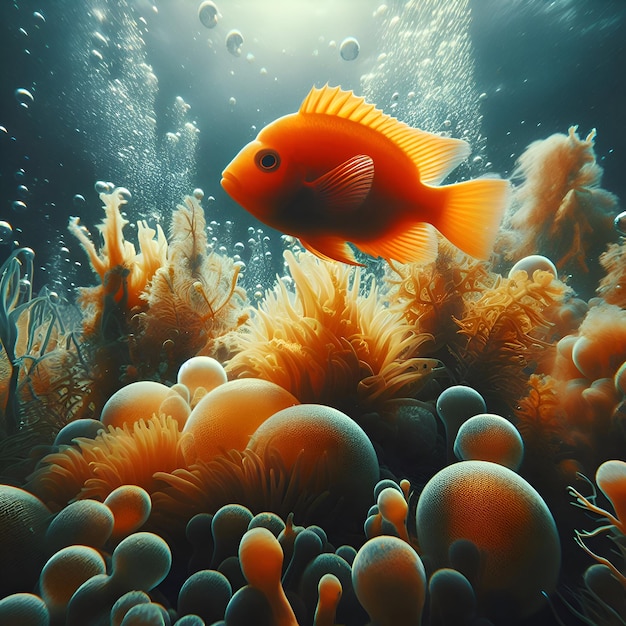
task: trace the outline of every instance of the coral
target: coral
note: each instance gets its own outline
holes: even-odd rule
[[[455,455],[461,460],[480,460],[498,463],[514,471],[518,469],[523,459],[524,447],[522,439],[519,432],[513,424],[505,418],[495,414],[483,413],[472,417],[462,424],[458,432],[454,445]]]
[[[227,375],[221,363],[212,357],[204,356],[194,356],[183,363],[179,369],[177,375],[177,383],[182,384],[188,389],[189,394],[192,399],[197,388],[201,387],[207,392],[227,381]]]
[[[45,561],[45,534],[50,518],[50,510],[35,496],[22,489],[7,485],[0,485],[0,527],[2,531],[0,546],[2,554],[2,566],[0,566],[0,592],[1,596],[33,589],[40,570]]]
[[[168,243],[159,224],[156,231],[148,227],[146,222],[137,221],[137,236],[141,252],[136,252],[134,245],[124,239],[123,229],[129,222],[122,217],[121,208],[127,201],[127,190],[116,187],[113,191],[100,193],[100,198],[104,204],[105,217],[98,227],[103,243],[101,249],[97,250],[87,230],[79,224],[79,218],[71,217],[68,228],[75,235],[88,255],[92,267],[99,277],[102,284],[91,288],[81,288],[79,300],[84,311],[89,312],[84,321],[84,327],[87,334],[94,334],[102,324],[103,309],[101,304],[107,299],[112,299],[129,311],[141,304],[141,295],[157,269],[166,263]]]
[[[116,391],[105,403],[100,414],[100,420],[104,427],[112,426],[121,428],[125,424],[132,424],[138,420],[160,414],[159,408],[170,392],[170,388],[160,383],[142,380],[127,385]]]
[[[135,484],[150,493],[154,492],[158,484],[153,476],[158,471],[166,472],[186,467],[181,448],[183,437],[175,420],[168,416],[156,416],[146,420],[140,420],[130,425],[126,424],[121,428],[110,427],[92,439],[78,438],[73,446],[61,446],[60,450],[45,457],[40,466],[29,479],[28,488],[54,507],[61,507],[76,498],[95,498],[102,501],[116,488],[125,484]]]
[[[591,497],[585,497],[577,490],[570,486],[568,490],[571,495],[575,497],[575,504],[599,516],[609,523],[597,527],[592,531],[576,531],[576,541],[580,547],[597,561],[609,568],[614,577],[626,588],[626,499],[624,495],[626,488],[626,462],[619,460],[610,460],[605,462],[597,469],[595,478],[596,482],[613,507],[614,514],[602,508],[595,503],[596,497],[595,490]],[[599,535],[605,532],[615,544],[621,561],[618,567],[609,559],[599,555],[587,546],[585,540]]]
[[[283,551],[276,537],[267,529],[260,527],[249,530],[243,537],[239,547],[239,559],[243,573],[250,585],[263,593],[270,604],[275,626],[298,626],[298,623],[281,584],[281,579],[283,560]]]
[[[419,626],[426,596],[427,581],[424,566],[420,558],[413,548],[401,539],[390,536],[381,536],[368,540],[358,552],[352,566],[352,581],[356,595],[374,623],[384,626]]]
[[[275,382],[289,391],[302,402],[327,404],[340,409],[363,411],[380,409],[387,400],[412,395],[428,380],[437,361],[417,357],[420,347],[430,339],[428,335],[416,334],[402,318],[400,313],[391,311],[384,303],[377,285],[372,281],[367,295],[359,295],[364,288],[359,268],[354,271],[344,265],[322,261],[307,252],[296,257],[288,250],[284,256],[293,278],[295,292],[290,292],[283,281],[269,291],[241,333],[235,336],[240,351],[225,365],[229,375],[235,377],[257,377]]]
[[[551,324],[546,317],[546,310],[562,301],[568,288],[555,278],[551,272],[536,270],[530,278],[525,271],[521,270],[509,278],[498,278],[493,287],[485,290],[477,300],[466,301],[464,311],[460,318],[455,318],[463,343],[457,340],[451,347],[457,362],[458,379],[481,392],[487,401],[494,399],[511,406],[524,392],[528,377],[528,369],[532,366],[536,368],[548,360],[553,350],[550,333]]]
[[[597,164],[594,149],[595,130],[591,131],[583,141],[579,138],[576,127],[570,127],[567,135],[558,133],[529,145],[519,158],[512,179],[521,179],[522,183],[514,189],[513,198],[509,214],[505,216],[504,229],[496,242],[496,248],[512,259],[536,253],[549,255],[561,271],[589,273],[588,259],[598,255],[597,245],[601,246],[615,237],[612,224],[618,198],[600,187],[603,169]]]
[[[407,264],[390,264],[385,279],[389,287],[390,308],[395,311],[399,311],[415,332],[428,334],[433,340],[422,347],[422,354],[433,355],[440,352],[456,329],[453,318],[462,316],[465,301],[477,297],[486,289],[492,286],[496,279],[496,275],[488,272],[488,264],[463,254],[442,238],[440,245],[439,254],[434,263],[425,265],[413,263]]]
[[[372,444],[363,430],[348,416],[333,408],[321,405],[301,404],[281,410],[262,423],[252,435],[248,448],[263,458],[270,449],[278,454],[289,473],[297,467],[300,478],[305,483],[311,482],[322,466],[330,482],[329,492],[332,499],[340,503],[339,513],[343,519],[343,524],[347,526],[353,523],[360,525],[370,503],[372,490],[379,479],[379,469],[377,457]]]
[[[155,273],[151,282],[142,295],[142,310],[132,319],[137,331],[131,350],[140,374],[153,371],[164,361],[168,369],[160,375],[172,375],[185,360],[197,355],[216,356],[221,347],[217,340],[227,333],[241,326],[247,318],[244,308],[245,292],[237,283],[240,267],[231,258],[214,253],[208,254],[204,214],[196,198],[186,196],[183,204],[178,206],[172,217],[167,261]]]
[[[54,553],[42,568],[39,580],[39,591],[51,614],[52,623],[63,623],[66,609],[70,599],[76,590],[91,577],[106,573],[106,564],[100,553],[93,548],[83,545],[71,545]]]
[[[261,379],[248,378],[229,381],[217,387],[205,395],[194,408],[186,422],[183,432],[193,434],[183,446],[183,453],[188,464],[201,460],[207,462],[219,454],[232,449],[242,450],[248,445],[251,434],[269,417],[280,410],[298,403],[297,399],[287,391],[275,384]]]
[[[480,614],[503,623],[512,624],[538,611],[545,602],[545,595],[555,591],[560,569],[561,549],[556,526],[550,510],[535,489],[516,473],[498,464],[482,461],[460,461],[441,470],[426,484],[419,498],[416,513],[417,535],[421,553],[434,569],[454,566],[450,561],[450,549],[457,540],[470,540],[480,553],[480,575],[477,581],[472,581],[471,576],[462,571],[474,585]]]

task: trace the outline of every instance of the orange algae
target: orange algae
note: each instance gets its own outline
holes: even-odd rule
[[[478,297],[483,291],[494,284],[496,275],[488,271],[488,264],[463,254],[442,238],[439,247],[439,254],[435,262],[425,265],[415,263],[407,264],[391,264],[385,280],[390,287],[388,296],[393,310],[399,310],[407,321],[416,332],[426,333],[432,337],[433,341],[424,347],[428,354],[433,354],[445,346],[451,336],[457,329],[453,318],[462,316],[466,300]]]
[[[590,270],[587,259],[596,257],[600,250],[595,247],[616,238],[612,226],[613,214],[617,205],[617,198],[611,193],[601,188],[600,183],[603,171],[596,161],[594,149],[595,129],[581,141],[574,126],[569,128],[568,135],[557,133],[545,139],[533,142],[519,158],[512,178],[522,178],[522,183],[514,189],[510,210],[504,221],[504,227],[496,242],[496,249],[510,259],[536,253],[548,255],[559,269],[586,273]]]
[[[143,309],[132,319],[138,333],[131,352],[137,361],[153,369],[162,361],[171,365],[167,372],[177,371],[179,366],[190,357],[198,355],[216,356],[223,347],[218,341],[229,332],[241,326],[248,317],[244,310],[245,292],[237,283],[240,267],[231,258],[212,252],[207,254],[207,244],[205,218],[201,207],[195,198],[187,196],[183,205],[179,205],[172,218],[167,261],[155,274],[151,283],[142,295]]]
[[[239,351],[226,365],[227,372],[234,377],[258,377],[275,382],[289,391],[302,402],[326,404],[339,408],[357,405],[371,410],[381,407],[387,400],[411,395],[422,386],[438,363],[418,356],[421,346],[431,340],[428,335],[415,333],[399,313],[392,311],[386,306],[377,284],[373,280],[366,295],[361,295],[363,284],[360,269],[320,260],[307,252],[296,256],[287,250],[285,257],[294,281],[295,292],[290,292],[281,280],[273,290],[267,291],[263,300],[240,334],[234,335]]]
[[[457,340],[451,348],[457,361],[460,374],[459,378],[479,391],[487,398],[500,395],[505,402],[512,404],[523,394],[529,374],[527,368],[545,363],[553,355],[554,347],[550,334],[551,324],[546,315],[550,307],[563,301],[568,288],[548,271],[536,270],[530,278],[523,269],[508,278],[497,278],[493,287],[485,290],[477,300],[466,301],[463,315],[455,321],[459,327],[458,334],[464,339],[463,343]]]
[[[605,275],[600,281],[596,291],[607,303],[616,305],[623,309],[626,308],[626,243],[622,242],[618,244],[613,243],[608,246],[605,252],[600,255],[600,263],[605,271]]]

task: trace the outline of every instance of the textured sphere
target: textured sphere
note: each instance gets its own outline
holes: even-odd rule
[[[224,367],[216,359],[206,356],[194,356],[183,363],[179,369],[177,376],[177,382],[185,385],[189,391],[192,398],[197,387],[203,387],[207,392],[222,384],[227,383],[227,376]]]
[[[561,549],[554,519],[545,503],[533,487],[516,473],[500,465],[484,461],[463,461],[444,468],[427,483],[418,502],[416,514],[418,540],[424,556],[434,569],[449,567],[449,548],[455,541],[463,539],[474,543],[482,555],[481,577],[475,588],[479,607],[487,617],[512,623],[536,612],[545,602],[542,592],[551,593],[555,589],[559,573]]]
[[[142,419],[149,420],[153,414],[159,415],[159,407],[170,392],[170,388],[160,383],[152,381],[138,381],[125,386],[114,393],[106,402],[101,413],[100,420],[106,426],[122,427],[125,422],[131,424]]]
[[[261,423],[275,413],[287,407],[298,404],[298,400],[290,393],[274,383],[259,379],[247,378],[234,380],[218,386],[204,396],[189,415],[183,431],[193,433],[194,439],[183,443],[183,453],[187,464],[198,460],[208,461],[225,451],[233,449],[242,450],[246,448],[250,437]]]
[[[373,622],[382,626],[411,626],[420,624],[421,616],[424,605],[427,585],[425,570],[420,558],[412,547],[401,539],[391,536],[379,536],[367,541],[358,552],[352,566],[352,582],[357,597],[370,616]]]
[[[320,469],[322,458],[327,458],[331,496],[344,498],[344,510],[352,515],[364,517],[371,502],[373,489],[379,478],[379,467],[375,451],[368,437],[356,422],[340,411],[328,406],[313,404],[302,404],[285,409],[271,416],[256,430],[248,447],[262,457],[268,449],[274,449],[279,453],[287,469],[293,468],[299,458],[299,470],[304,479]]]
[[[455,455],[462,460],[480,460],[498,463],[513,470],[517,470],[522,462],[524,450],[523,442],[520,433],[513,424],[506,419],[496,414],[483,413],[472,417],[462,424],[458,431],[454,446]]]
[[[45,533],[51,514],[48,508],[36,497],[23,489],[6,485],[0,485],[0,588],[3,594],[32,590],[38,578],[40,570],[45,562]]]

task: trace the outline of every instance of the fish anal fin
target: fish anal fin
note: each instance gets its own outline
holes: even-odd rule
[[[487,259],[491,253],[503,213],[510,197],[510,185],[507,180],[492,178],[481,178],[438,188],[448,196],[436,224],[439,231],[453,244],[467,254],[478,259]]]
[[[309,184],[313,189],[321,204],[327,209],[343,212],[353,210],[362,204],[368,195],[372,185],[374,174],[374,167],[373,160],[368,155],[357,155],[339,165]]]
[[[363,266],[363,264],[359,263],[354,256],[354,254],[347,242],[337,238],[331,237],[326,237],[313,240],[309,240],[299,239],[301,244],[304,248],[318,257],[328,261],[339,261],[350,265]]]
[[[437,234],[430,224],[422,222],[414,225],[398,234],[363,243],[359,242],[355,244],[361,251],[374,257],[381,257],[387,260],[391,259],[403,263],[412,262],[422,264],[426,264],[435,260],[437,256],[438,246]]]
[[[384,113],[373,105],[365,102],[364,98],[356,96],[353,92],[326,85],[319,89],[313,87],[303,102],[299,110],[300,114],[315,114],[330,115],[350,120],[378,131],[399,146],[414,163],[418,171],[420,181],[429,184],[438,184],[471,153],[469,145],[463,140],[441,136],[411,127]]]

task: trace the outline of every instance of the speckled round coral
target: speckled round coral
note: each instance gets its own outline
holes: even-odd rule
[[[246,378],[228,382],[218,386],[204,396],[189,415],[183,431],[194,435],[183,444],[183,453],[188,464],[200,460],[207,462],[223,452],[233,449],[242,450],[247,446],[250,436],[263,421],[280,410],[299,403],[293,395],[275,383],[260,379]]]
[[[40,499],[22,489],[7,485],[0,485],[0,590],[3,595],[31,590],[37,580],[41,568],[45,561],[45,532],[52,514]]]
[[[344,513],[352,519],[363,518],[371,502],[371,493],[379,478],[379,468],[376,454],[368,437],[355,421],[336,409],[323,405],[303,404],[282,410],[264,422],[254,433],[249,448],[261,456],[270,448],[275,449],[288,469],[297,467],[300,474],[308,476],[320,471],[327,472],[331,484],[330,491],[332,497],[342,500]]]
[[[548,594],[554,591],[559,574],[561,553],[559,539],[554,520],[547,506],[535,489],[516,473],[500,465],[484,461],[463,461],[442,469],[427,483],[418,501],[416,516],[418,541],[423,554],[434,568],[449,567],[449,547],[459,539],[468,540],[475,544],[481,555],[481,576],[475,587],[479,608],[487,617],[511,624],[536,612],[545,602],[544,592]]]

